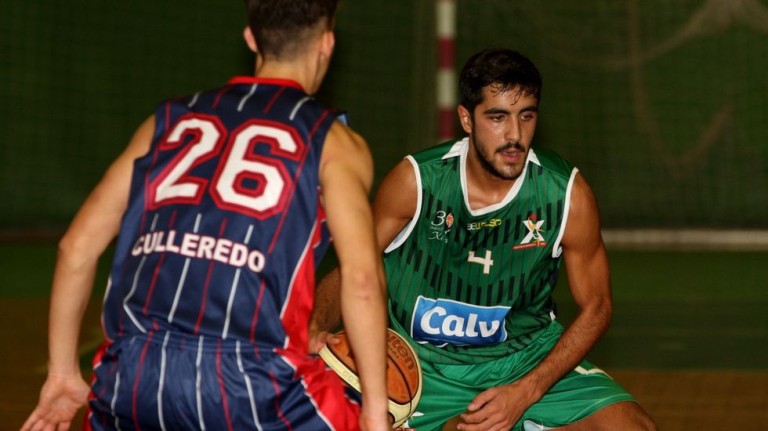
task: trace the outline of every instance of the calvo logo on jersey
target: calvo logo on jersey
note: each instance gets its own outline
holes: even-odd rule
[[[415,306],[411,326],[411,334],[417,342],[439,345],[451,344],[456,345],[488,345],[497,344],[507,339],[507,333],[504,325],[505,317],[511,308],[503,306],[484,307],[446,299],[435,299],[418,296]]]

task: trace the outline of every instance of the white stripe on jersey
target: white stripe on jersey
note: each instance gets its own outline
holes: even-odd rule
[[[253,84],[248,94],[247,94],[243,97],[238,105],[237,112],[241,112],[245,104],[250,97],[254,94],[256,89],[258,86],[258,84]]]
[[[140,324],[131,311],[127,304],[135,292],[137,287],[138,279],[143,267],[146,260],[146,256],[143,256],[134,276],[134,279],[132,287],[130,291],[126,296],[123,301],[123,308],[130,319],[134,324],[142,333],[146,334],[147,330]]]
[[[225,339],[227,338],[229,326],[231,319],[231,312],[234,300],[235,295],[239,281],[240,274],[241,272],[241,268],[238,268],[235,273],[228,301],[227,309],[224,327],[222,334],[222,338]],[[253,225],[249,225],[249,227],[244,240],[244,244],[248,244],[251,235],[253,230]]]
[[[187,106],[190,108],[196,104],[200,94],[200,92],[197,92],[193,97],[193,99],[189,102]]]
[[[120,383],[120,373],[119,370],[116,374],[116,378],[114,388],[113,396],[110,407],[112,415],[115,420],[115,426],[118,431],[122,430],[121,429],[119,423],[119,419],[115,413],[115,409]]]
[[[163,343],[161,353],[161,364],[159,380],[159,387],[157,396],[158,408],[158,417],[160,425],[162,430],[165,431],[166,429],[164,422],[163,409],[163,404],[162,397],[163,393],[165,376],[166,366],[166,350],[170,332],[166,332]]]
[[[290,120],[294,120],[295,116],[302,105],[313,98],[309,97],[311,96],[306,96],[299,101],[293,109],[289,117]]]
[[[142,259],[134,275],[134,279],[131,290],[129,292],[126,296],[123,301],[123,308],[131,320],[134,324],[142,333],[146,334],[147,330],[141,325],[130,310],[127,305],[129,301],[135,293],[137,286],[138,280],[145,262],[146,260],[146,254]],[[158,214],[155,214],[153,218],[152,223],[150,227],[151,232],[155,231],[156,226],[159,216]]]
[[[242,364],[240,345],[240,340],[236,341],[236,346],[237,362],[239,370],[243,376],[246,385],[250,403],[254,424],[258,431],[263,431],[259,421],[255,403],[255,399],[253,395],[252,384],[251,386],[250,378],[245,372],[244,368]]]
[[[203,416],[202,404],[201,383],[201,371],[200,369],[202,358],[204,336],[200,336],[198,344],[198,352],[196,362],[196,397],[199,419],[199,424],[201,430],[205,431],[205,426]]]
[[[172,323],[180,298],[180,296],[186,277],[187,273],[190,263],[190,258],[186,258],[183,270],[177,286],[177,287],[170,313],[169,312],[168,322]],[[193,230],[194,234],[198,232],[201,220],[202,213],[198,213]]]

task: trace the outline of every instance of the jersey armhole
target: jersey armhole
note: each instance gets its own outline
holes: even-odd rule
[[[408,238],[415,227],[421,211],[422,201],[422,181],[418,164],[414,158],[410,155],[409,155],[404,158],[409,161],[413,168],[416,182],[417,194],[416,210],[413,216],[406,226],[402,229],[391,243],[387,247],[384,251],[385,255],[401,246]]]
[[[574,167],[571,172],[566,191],[563,218],[559,232],[552,249],[552,257],[555,258],[559,257],[562,253],[562,247],[560,244],[565,232],[567,225],[571,202],[571,197],[573,185],[575,181],[575,178],[578,172],[578,169]]]

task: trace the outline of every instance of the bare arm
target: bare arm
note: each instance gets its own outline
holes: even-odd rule
[[[511,427],[527,407],[539,400],[552,385],[581,361],[594,346],[607,329],[611,318],[612,308],[608,259],[600,231],[599,213],[596,201],[590,187],[581,175],[576,175],[572,193],[570,210],[565,233],[562,240],[565,262],[571,294],[579,310],[577,316],[545,359],[523,378],[512,384],[491,389],[480,394],[469,406],[470,413],[461,416],[465,421],[479,425],[466,425],[463,430],[487,429],[487,422],[480,427],[479,420],[495,414],[496,421]],[[485,405],[494,410],[482,412]]]
[[[373,203],[374,220],[377,237],[379,252],[383,252],[413,216],[416,210],[417,197],[416,180],[412,165],[407,160],[403,160],[389,172],[380,185]],[[339,268],[336,268],[323,278],[318,285],[315,310],[312,321],[313,333],[332,332],[340,323],[340,312],[338,301],[340,282]],[[325,340],[322,336],[320,340],[315,340],[312,350],[317,351]]]
[[[134,159],[146,153],[154,130],[154,118],[148,118],[137,130],[127,148],[113,163],[79,210],[59,244],[51,295],[48,344],[49,350],[48,377],[41,391],[38,405],[24,424],[22,431],[45,425],[68,427],[76,412],[86,401],[88,386],[82,378],[77,351],[82,317],[91,295],[99,258],[118,232],[120,222],[127,203]]]
[[[321,161],[320,179],[329,228],[334,239],[334,244],[340,265],[340,298],[341,314],[359,373],[363,398],[361,422],[363,429],[388,429],[386,381],[386,328],[387,324],[385,280],[373,225],[373,218],[368,199],[372,179],[373,163],[365,141],[350,129],[338,122],[329,131]]]
[[[574,368],[584,358],[606,331],[611,320],[612,306],[608,259],[600,231],[599,215],[596,201],[591,189],[581,175],[577,175],[573,189],[571,207],[566,231],[562,240],[564,251],[564,258],[571,294],[579,310],[577,316],[561,337],[546,359],[525,378],[536,388],[535,393],[539,398],[561,377]]]

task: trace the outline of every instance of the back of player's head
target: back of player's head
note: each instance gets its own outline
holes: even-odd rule
[[[260,54],[269,57],[279,59],[291,58],[300,52],[306,43],[319,31],[332,29],[335,15],[339,0],[245,0],[249,27],[254,36]]]
[[[465,64],[460,74],[459,84],[461,103],[471,114],[475,107],[483,101],[483,88],[491,84],[498,85],[500,91],[506,91],[516,89],[520,90],[523,94],[530,95],[540,99],[542,83],[540,73],[534,64],[527,58],[518,52],[507,49],[489,49],[474,54]]]

